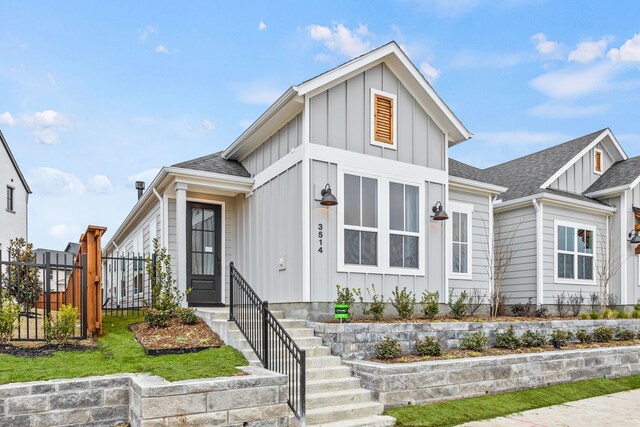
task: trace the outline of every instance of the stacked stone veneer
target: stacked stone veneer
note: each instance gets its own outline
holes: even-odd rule
[[[639,361],[640,345],[630,347],[603,348],[584,350],[571,350],[503,356],[485,357],[398,364],[387,364],[363,361],[349,361],[344,363],[350,366],[354,374],[360,377],[363,386],[372,390],[378,401],[389,407],[467,397],[561,383],[584,379],[621,376],[640,373],[640,365]]]
[[[488,335],[490,344],[494,342],[495,331],[505,331],[512,324],[518,336],[528,329],[542,332],[548,335],[554,330],[558,329],[576,331],[581,328],[591,331],[598,326],[615,327],[621,326],[640,332],[640,319],[619,319],[617,320],[569,320],[510,322],[448,322],[414,323],[326,323],[308,322],[308,326],[314,329],[316,336],[322,337],[324,345],[331,347],[332,354],[347,359],[367,359],[375,357],[375,345],[387,335],[398,340],[404,353],[413,353],[416,339],[431,336],[437,338],[443,349],[459,348],[461,338],[470,332],[483,331]]]
[[[65,425],[100,426],[114,426],[125,423],[133,426],[209,425],[288,426],[289,409],[287,403],[287,377],[257,367],[242,367],[247,375],[209,379],[169,382],[156,376],[127,374],[67,380],[59,380],[12,384],[0,386],[0,426],[58,426]]]

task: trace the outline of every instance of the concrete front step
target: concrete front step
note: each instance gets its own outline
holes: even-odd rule
[[[359,388],[360,386],[360,381],[358,378],[349,376],[350,377],[338,378],[325,379],[309,380],[307,377],[306,386],[307,394],[313,394],[346,389]]]
[[[340,378],[351,377],[351,371],[349,367],[343,366],[335,366],[337,367],[319,368],[307,368],[306,373],[306,377],[307,381],[310,381],[322,379],[331,379]]]
[[[320,393],[311,393],[306,396],[307,409],[311,409],[323,407],[332,407],[338,405],[369,402],[372,400],[372,393],[370,390],[359,388],[329,391],[325,391]]]
[[[339,422],[343,423],[347,420],[369,417],[373,415],[380,415],[383,411],[383,405],[376,402],[363,402],[361,403],[355,403],[308,409],[306,413],[306,421],[307,425]]]
[[[320,424],[305,424],[309,427],[381,427],[394,426],[396,423],[396,419],[389,416],[378,415],[366,417]]]

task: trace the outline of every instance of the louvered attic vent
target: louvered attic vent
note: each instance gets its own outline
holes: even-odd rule
[[[391,148],[395,149],[396,143],[395,139],[396,131],[396,127],[395,106],[396,102],[395,95],[383,93],[372,89],[372,144],[381,146],[387,148]]]
[[[602,151],[597,149],[596,149],[594,153],[594,168],[596,173],[602,173],[603,168],[602,167]]]

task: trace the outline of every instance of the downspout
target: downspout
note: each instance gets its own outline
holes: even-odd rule
[[[533,199],[532,202],[536,212],[536,302],[538,306],[544,305],[543,282],[543,238],[543,206],[541,201],[539,204],[537,199]]]
[[[494,250],[495,244],[494,216],[494,204],[497,199],[498,195],[493,196],[489,195],[489,207],[488,230],[488,248],[490,260],[490,264],[489,266],[492,270],[490,273],[489,291],[489,295],[493,295],[495,287],[495,254]]]
[[[155,187],[153,188],[152,189],[153,193],[156,197],[158,200],[160,204],[161,219],[162,229],[162,234],[163,238],[162,245],[165,246],[164,238],[165,224],[164,205],[164,201],[162,197],[160,195]]]

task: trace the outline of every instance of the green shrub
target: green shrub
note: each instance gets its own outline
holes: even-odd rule
[[[606,308],[603,313],[602,316],[603,319],[615,319],[617,316],[617,311],[609,308]]]
[[[351,315],[350,310],[353,306],[355,302],[355,296],[360,293],[360,289],[354,289],[354,291],[347,287],[342,288],[340,285],[336,285],[337,295],[335,302],[335,304],[340,305],[345,305],[350,306],[346,313],[350,316]]]
[[[36,307],[39,298],[43,292],[42,281],[40,277],[40,270],[32,265],[36,260],[32,244],[26,242],[24,238],[11,239],[5,253],[8,255],[8,260],[16,263],[4,267],[4,274],[0,274],[0,280],[7,296],[12,297],[21,307],[24,312],[28,312]]]
[[[614,328],[608,327],[598,327],[593,330],[593,340],[596,342],[609,342],[613,340],[614,334]]]
[[[449,310],[449,314],[455,319],[462,319],[467,313],[467,301],[468,295],[466,291],[462,291],[459,297],[454,300],[453,295],[453,288],[449,293],[449,298],[448,302]]]
[[[547,343],[547,339],[544,333],[539,332],[530,330],[526,330],[520,338],[522,343],[526,347],[542,347]]]
[[[616,318],[619,319],[627,319],[631,318],[631,313],[629,313],[623,310],[618,310],[616,313]]]
[[[617,327],[614,331],[614,339],[620,341],[626,341],[635,339],[636,335],[636,333],[632,330],[628,328],[624,327]]]
[[[499,348],[516,349],[522,345],[520,340],[516,334],[513,325],[510,325],[506,331],[502,332],[496,332],[495,337],[495,347]]]
[[[151,286],[151,300],[143,302],[146,307],[152,308],[157,312],[168,313],[169,318],[176,316],[177,310],[181,305],[189,291],[182,293],[176,285],[173,277],[171,263],[171,257],[168,253],[166,247],[161,247],[157,238],[153,240],[153,251],[156,255],[154,264],[154,258],[147,257],[145,261],[145,268],[150,280]]]
[[[170,321],[174,314],[173,312],[166,310],[160,310],[156,308],[152,307],[145,307],[141,309],[144,321],[148,323],[152,328],[167,327]]]
[[[20,306],[13,297],[8,296],[3,289],[0,293],[0,343],[5,344],[11,340],[17,319],[18,320],[20,312]]]
[[[582,313],[580,316],[580,318],[583,320],[587,320],[591,318],[590,313]]]
[[[354,294],[358,296],[360,303],[362,307],[363,315],[368,316],[372,316],[374,320],[382,320],[384,316],[385,304],[383,295],[378,295],[375,288],[375,284],[371,284],[372,292],[368,289],[366,290],[372,302],[365,302],[360,289],[354,289]]]
[[[76,324],[76,320],[78,316],[78,309],[70,304],[60,306],[60,307],[53,321],[51,315],[47,316],[44,323],[43,328],[45,340],[50,343],[54,343],[62,346],[68,343],[75,333]]]
[[[442,352],[441,347],[438,341],[434,337],[426,336],[422,339],[416,339],[415,348],[416,353],[421,356],[440,356]]]
[[[590,318],[593,320],[597,320],[602,318],[602,315],[598,312],[594,311],[590,313]]]
[[[416,301],[414,294],[405,287],[400,291],[397,285],[395,289],[392,293],[393,298],[390,300],[392,305],[396,310],[400,319],[405,320],[411,317],[413,313],[415,307]]]
[[[576,333],[576,337],[579,341],[581,343],[589,343],[593,342],[593,335],[585,329],[581,328]]]
[[[564,330],[555,330],[551,333],[550,340],[551,344],[560,346],[564,345],[573,338],[574,335],[573,332]]]
[[[437,291],[431,292],[425,291],[422,296],[420,303],[422,306],[424,317],[428,319],[434,319],[439,312],[439,292]]]
[[[635,319],[639,319],[640,317],[640,310],[636,309],[635,309],[632,314],[632,317]]]
[[[486,334],[480,330],[476,332],[468,333],[461,339],[460,343],[460,347],[463,349],[475,351],[482,351],[486,347],[488,343],[488,339]]]
[[[634,311],[640,311],[640,298],[639,298],[636,303],[634,307]]]
[[[389,336],[385,336],[382,341],[375,345],[375,354],[378,359],[386,360],[395,358],[399,357],[402,353],[401,347],[398,341],[394,339]]]
[[[180,321],[184,325],[189,325],[198,323],[199,319],[194,308],[188,307],[179,307],[176,311],[176,316]]]

